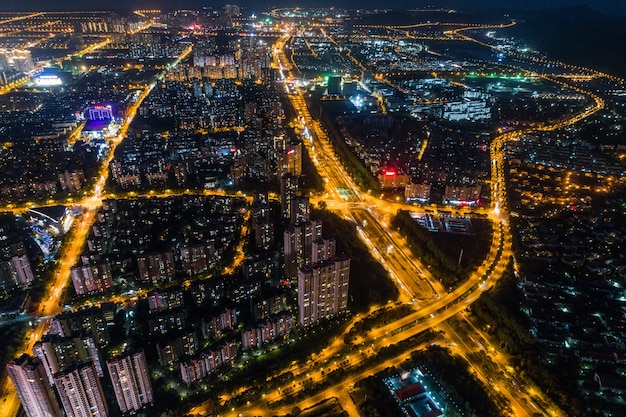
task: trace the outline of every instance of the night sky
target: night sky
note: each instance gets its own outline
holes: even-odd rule
[[[218,8],[227,3],[248,7],[252,10],[263,10],[273,6],[279,6],[326,7],[331,6],[369,8],[379,7],[408,8],[429,5],[452,7],[464,10],[471,9],[478,10],[488,8],[529,9],[541,9],[586,4],[606,13],[615,13],[626,14],[626,2],[622,0],[449,0],[445,1],[437,0],[319,0],[223,0],[219,1],[203,0],[108,0],[104,1],[40,0],[0,0],[0,11],[11,11],[32,10],[45,11],[49,10],[110,9],[155,8],[167,9],[180,8],[200,9],[204,6]]]

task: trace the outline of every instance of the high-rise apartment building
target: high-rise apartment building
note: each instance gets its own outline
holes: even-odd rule
[[[146,359],[143,351],[132,353],[127,353],[106,362],[111,379],[116,398],[121,412],[136,411],[153,402],[153,393],[148,370]]]
[[[73,367],[54,375],[55,386],[60,398],[67,417],[104,417],[108,416],[108,408],[101,385],[94,366],[92,362],[88,362]]]
[[[329,239],[319,238],[312,243],[311,259],[311,263],[315,264],[332,257],[336,254],[336,243],[335,239]]]
[[[80,191],[86,180],[82,169],[72,170],[73,171],[66,170],[58,174],[59,182],[62,191],[65,192],[74,193]]]
[[[290,174],[296,176],[302,175],[302,161],[303,145],[301,141],[297,140],[298,141],[284,141],[282,150],[278,154],[278,163],[279,175]]]
[[[290,216],[291,224],[294,224],[309,221],[310,219],[310,200],[306,197],[296,197],[292,199],[290,206]]]
[[[254,200],[252,206],[252,222],[254,231],[256,247],[260,249],[268,249],[274,242],[274,225],[270,217],[269,199],[267,193],[256,192],[254,195]]]
[[[284,231],[284,243],[285,277],[289,279],[297,277],[298,269],[299,268],[312,263],[313,242],[322,238],[322,222],[319,220],[308,220],[310,221],[300,222],[293,225]]]
[[[113,277],[109,265],[105,262],[91,264],[87,263],[82,266],[76,266],[71,269],[71,278],[77,295],[82,295],[95,292],[103,292],[112,288],[113,286]]]
[[[216,266],[217,257],[214,244],[210,241],[205,244],[184,247],[180,249],[180,258],[182,262],[182,268],[185,273],[191,276],[192,275],[201,274]]]
[[[40,360],[25,354],[6,365],[7,372],[16,390],[27,417],[61,417],[62,413],[51,388],[46,379],[46,374],[43,366]]]
[[[139,272],[139,279],[143,282],[150,282],[157,284],[167,282],[174,278],[175,271],[173,254],[170,250],[166,252],[149,255],[141,255],[137,257],[137,261]]]
[[[108,346],[110,340],[109,327],[101,309],[96,307],[92,307],[72,312],[70,311],[59,314],[51,320],[49,334],[57,334],[66,337],[71,337],[78,333],[86,333],[91,336],[99,348]]]
[[[9,259],[5,261],[0,261],[0,284],[4,283],[8,286],[14,286],[12,285],[23,286],[28,285],[34,280],[34,276],[29,259],[26,254],[20,254],[18,255],[14,255]]]
[[[44,335],[40,341],[36,342],[33,348],[33,352],[43,365],[51,385],[54,385],[54,375],[78,363],[83,363],[92,361],[96,369],[98,376],[103,377],[103,369],[101,363],[98,349],[92,337],[86,334],[77,333],[69,337],[64,337],[59,335],[53,334]]]
[[[290,219],[291,213],[291,204],[293,199],[297,196],[298,188],[298,177],[291,174],[285,174],[280,177],[281,195],[281,210],[284,218]]]
[[[350,266],[350,258],[343,255],[324,260],[312,265],[300,268],[298,272],[298,291],[299,321],[301,325],[308,326],[316,323],[320,320],[331,317],[347,309]]]

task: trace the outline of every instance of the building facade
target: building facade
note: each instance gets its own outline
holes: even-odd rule
[[[310,220],[305,222],[295,224],[291,227],[284,231],[285,276],[289,279],[296,277],[299,268],[312,263],[313,242],[322,239],[322,222],[319,220]]]
[[[43,366],[40,360],[26,354],[6,365],[7,372],[16,390],[27,417],[61,417],[62,413],[51,388],[46,379],[46,374]]]
[[[82,363],[92,361],[99,377],[103,377],[103,372],[98,349],[92,337],[85,334],[76,334],[71,337],[65,337],[54,334],[43,335],[41,340],[35,343],[33,347],[33,353],[41,362],[45,370],[51,385],[54,385],[54,375],[68,368],[77,363]]]
[[[143,350],[135,353],[128,353],[108,361],[107,365],[118,405],[122,414],[131,411],[137,411],[146,405],[150,404],[154,401],[152,387],[146,360]]]
[[[113,287],[113,277],[108,263],[102,262],[103,263],[91,264],[86,264],[82,266],[76,266],[71,269],[71,276],[73,285],[77,295],[82,295],[90,293],[107,291]]]
[[[94,366],[92,362],[88,362],[76,366],[54,375],[55,386],[60,398],[67,417],[104,417],[108,416],[108,408],[101,385]]]
[[[350,266],[350,258],[342,254],[309,266],[300,268],[298,272],[298,291],[299,321],[302,326],[308,326],[316,323],[320,320],[329,318],[347,309]]]

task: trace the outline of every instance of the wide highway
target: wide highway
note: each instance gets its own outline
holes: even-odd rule
[[[476,344],[468,344],[465,338],[444,322],[457,315],[470,332],[476,329],[460,314],[485,291],[492,287],[504,273],[513,255],[511,244],[511,233],[508,220],[504,158],[504,146],[509,141],[515,140],[533,131],[551,131],[571,125],[592,115],[604,107],[604,101],[596,94],[553,78],[543,77],[554,83],[586,95],[592,99],[592,103],[579,113],[556,122],[534,128],[508,132],[493,138],[490,150],[492,165],[492,199],[495,203],[490,218],[493,222],[493,239],[489,254],[481,266],[462,284],[448,294],[418,261],[410,255],[384,223],[378,220],[387,219],[384,212],[378,212],[378,205],[373,196],[360,192],[340,163],[329,144],[327,135],[319,123],[311,118],[302,93],[297,89],[290,96],[291,102],[303,126],[312,134],[305,143],[317,168],[327,181],[328,207],[342,209],[344,216],[346,207],[359,227],[361,237],[367,242],[374,255],[389,270],[391,275],[397,282],[402,295],[408,295],[419,308],[416,312],[380,328],[373,330],[359,340],[363,345],[375,350],[392,343],[396,343],[433,326],[439,325],[445,329],[447,340],[455,346],[455,351],[465,357],[494,396],[503,395],[509,402],[511,415],[528,416],[535,414],[563,415],[560,410],[553,408],[548,411],[537,406],[532,399],[523,394],[517,382],[512,383],[506,359],[497,353],[497,349],[484,334],[477,334],[480,346],[490,352],[496,352],[495,372],[479,368],[471,355],[476,349]],[[298,386],[333,357],[343,358],[349,350],[338,337],[330,346],[310,360],[311,367],[303,378],[295,372],[293,381],[289,381],[284,388]],[[251,410],[270,412],[267,399],[262,399],[248,405]],[[234,411],[233,415],[247,415],[247,407]],[[544,403],[549,403],[544,394],[534,393]],[[303,402],[289,406],[307,407],[311,402]],[[324,395],[332,395],[337,390],[327,390]],[[279,55],[283,52],[280,47],[273,50]],[[277,62],[287,62],[285,57],[277,58]],[[430,291],[435,296],[430,299],[426,296]],[[467,41],[476,41],[466,36]],[[496,27],[505,27],[511,24]]]
[[[329,208],[340,211],[344,217],[354,220],[359,228],[359,233],[377,259],[387,268],[400,290],[401,300],[414,306],[415,311],[400,319],[359,336],[357,348],[377,352],[383,347],[394,344],[439,325],[445,331],[444,341],[468,360],[486,386],[507,398],[514,416],[529,416],[540,411],[530,398],[520,402],[519,387],[511,384],[506,367],[506,358],[498,356],[496,371],[479,368],[472,357],[478,345],[467,343],[466,337],[444,322],[452,317],[459,317],[468,332],[475,331],[462,314],[483,292],[489,290],[503,276],[512,256],[511,233],[507,218],[504,148],[507,143],[535,130],[549,131],[565,127],[588,117],[604,107],[604,102],[600,97],[578,87],[574,87],[552,77],[550,81],[584,94],[592,98],[593,103],[578,114],[551,124],[535,128],[508,132],[494,138],[490,147],[493,210],[489,215],[493,225],[492,243],[487,257],[465,282],[453,289],[445,289],[420,261],[413,257],[405,242],[389,229],[389,218],[399,208],[408,206],[381,200],[365,192],[360,191],[335,154],[323,126],[311,117],[302,91],[294,86],[288,95],[303,130],[310,134],[304,143],[318,170],[325,179],[328,194],[324,198]],[[344,369],[359,365],[359,356],[353,352],[354,346],[345,344],[342,337],[333,340],[327,348],[312,357],[306,369],[296,369],[287,365],[283,372],[291,372],[293,376],[283,385],[241,408],[232,411],[230,415],[263,415],[285,411],[286,407],[273,409],[270,404],[284,395],[293,395],[306,380],[323,379],[323,372],[339,362]],[[63,289],[68,282],[69,270],[79,257],[96,211],[101,202],[101,192],[109,174],[105,163],[93,194],[81,202],[85,210],[82,218],[73,227],[74,237],[64,254],[53,282],[48,289],[50,296],[40,310],[40,317],[50,316],[60,312]],[[346,392],[347,388],[357,381],[405,358],[408,351],[397,357],[375,365],[339,384],[331,387],[302,402],[290,404],[288,412],[295,406],[306,408],[321,400],[335,396],[342,399],[342,404],[351,417],[358,415]],[[283,51],[292,35],[286,32],[273,47],[273,66],[282,74],[285,85],[293,81],[293,68]],[[14,390],[5,383],[3,403],[0,416],[14,417],[18,403]],[[151,89],[148,85],[115,140],[106,163],[112,156],[115,148],[121,141],[136,110]],[[42,320],[30,334],[23,351],[28,351],[47,329],[48,320]],[[484,334],[477,334],[481,346],[492,352],[497,351]],[[480,42],[459,32],[471,29],[470,25],[454,32],[458,37],[471,42]],[[205,415],[209,405],[195,406],[190,414]],[[558,410],[552,410],[552,415],[562,415]],[[237,392],[246,392],[244,387]],[[539,392],[536,397],[544,398]]]

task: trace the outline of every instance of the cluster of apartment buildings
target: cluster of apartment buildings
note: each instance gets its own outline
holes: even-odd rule
[[[322,235],[322,221],[310,219],[310,208],[308,198],[300,197],[293,197],[289,205],[290,217],[290,225],[283,233],[284,265],[285,279],[297,280],[299,321],[300,325],[307,326],[318,323],[320,320],[332,317],[347,309],[350,264],[350,260],[346,255],[336,255],[336,243],[334,239],[324,239]]]
[[[140,286],[160,286],[173,282],[177,276],[195,276],[207,273],[217,267],[221,256],[234,240],[242,219],[237,209],[245,204],[244,200],[230,197],[209,197],[198,195],[160,199],[105,200],[87,239],[87,250],[81,257],[81,261],[71,269],[72,281],[76,294],[81,295],[105,292],[113,287],[116,279],[131,280]],[[163,246],[164,230],[172,241],[171,247]],[[178,221],[189,222],[189,219],[196,219],[181,230]],[[156,229],[153,225],[160,225],[163,229]]]
[[[46,375],[49,370],[39,358],[25,354],[7,365],[7,371],[16,389],[28,417],[60,417],[64,415],[71,417],[106,417],[109,413],[109,408],[98,373],[94,366],[93,362],[75,363],[64,369],[53,374],[51,385]],[[107,368],[120,412],[125,413],[140,410],[154,401],[152,387],[143,351],[133,353],[126,353],[107,361]],[[53,386],[58,397],[54,395]]]
[[[136,412],[155,401],[145,356],[142,350],[124,351],[103,362],[101,350],[107,347],[110,341],[109,330],[115,310],[110,304],[101,308],[94,308],[64,313],[57,316],[52,320],[49,333],[33,346],[33,356],[24,354],[7,365],[7,370],[28,417],[70,416],[75,417],[100,416],[104,417],[109,415],[109,403],[106,398],[102,386],[101,378],[109,378],[115,395],[116,403],[121,413]]]
[[[276,177],[276,139],[283,135],[282,124],[283,111],[275,91],[247,80],[240,87],[231,80],[221,79],[213,82],[206,78],[193,78],[188,81],[166,81],[152,92],[139,109],[139,114],[146,118],[161,120],[168,125],[160,132],[144,132],[137,136],[129,137],[110,166],[112,181],[124,189],[188,187],[219,188],[256,180],[267,182]],[[242,98],[246,105],[240,106]],[[198,132],[208,136],[199,137]]]

